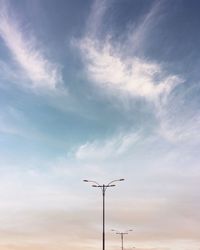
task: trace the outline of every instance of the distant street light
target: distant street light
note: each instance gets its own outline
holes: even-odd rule
[[[129,234],[127,233],[134,230],[131,229],[124,232],[120,232],[114,229],[111,229],[111,231],[117,232],[115,233],[121,236],[121,250],[123,250],[123,249],[124,235],[127,234]]]
[[[103,218],[102,216],[103,221],[103,225],[102,242],[102,250],[105,250],[105,191],[106,191],[108,187],[113,187],[117,185],[113,184],[114,182],[123,181],[125,180],[123,179],[116,179],[118,180],[114,180],[105,185],[105,184],[100,185],[98,182],[90,180],[83,180],[84,182],[88,182],[93,183],[92,187],[96,187],[101,188],[103,197]]]

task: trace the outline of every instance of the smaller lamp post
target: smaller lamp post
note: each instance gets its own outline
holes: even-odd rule
[[[114,229],[112,229],[110,230],[116,232],[116,234],[120,235],[121,239],[121,250],[123,250],[124,236],[125,234],[129,234],[127,233],[134,230],[130,229],[124,232],[121,232]]]

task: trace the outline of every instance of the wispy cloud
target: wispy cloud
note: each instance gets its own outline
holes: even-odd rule
[[[142,17],[140,20],[139,25],[134,25],[134,26],[130,28],[130,32],[128,35],[128,44],[129,46],[133,45],[132,48],[133,52],[137,52],[137,50],[141,50],[145,47],[146,41],[152,30],[154,29],[160,18],[160,13],[161,5],[162,7],[161,1],[157,1],[153,2],[152,6],[147,14],[143,16]]]
[[[178,91],[170,96],[170,100],[159,108],[157,114],[158,119],[160,123],[159,134],[165,138],[173,143],[185,142],[195,144],[200,142],[199,130],[200,128],[200,115],[199,108],[198,97],[195,93],[199,93],[199,85],[188,86],[186,85],[184,89]]]
[[[121,134],[114,137],[105,141],[99,141],[89,142],[80,146],[77,150],[75,154],[77,159],[82,160],[104,160],[111,157],[116,157],[123,154],[124,153],[132,146],[137,142],[140,137],[141,136],[137,133],[128,134]]]
[[[87,33],[91,35],[91,34],[96,35],[97,35],[97,31],[101,31],[100,30],[102,26],[102,21],[105,14],[108,8],[109,3],[110,1],[103,0],[99,1],[100,0],[95,0],[91,8],[91,11],[87,21],[86,27],[87,25]]]
[[[161,116],[159,133],[165,138],[170,141],[175,143],[178,142],[182,142],[186,141],[189,143],[193,143],[197,142],[198,143],[200,139],[199,131],[200,125],[200,115],[198,114],[194,116],[182,118],[184,119],[184,121],[180,121],[181,116],[182,115],[178,114],[179,119],[178,119],[169,113],[166,117],[163,113]]]
[[[127,94],[127,96],[134,98],[141,98],[155,104],[155,110],[154,114],[158,122],[158,130],[160,135],[167,140],[172,142],[194,137],[199,127],[199,119],[196,115],[192,117],[191,122],[181,123],[177,122],[181,115],[179,112],[174,115],[170,108],[178,101],[174,98],[173,100],[169,98],[174,89],[185,81],[182,77],[176,74],[167,71],[164,66],[164,62],[157,61],[146,57],[137,52],[143,50],[146,45],[146,41],[156,24],[156,20],[162,17],[160,10],[162,6],[160,1],[156,1],[152,6],[147,14],[143,16],[139,23],[126,31],[126,41],[114,41],[110,33],[105,35],[104,39],[98,37],[96,29],[92,29],[89,24],[84,37],[78,43],[82,56],[86,72],[88,77],[93,84],[106,91],[117,96]],[[97,26],[99,30],[102,25],[102,20],[109,6],[107,2],[95,1],[89,19],[92,26]],[[89,149],[88,145],[84,147]]]
[[[155,16],[159,9],[159,2],[157,2],[143,18],[143,19],[138,26],[130,31],[129,29],[126,35],[127,41],[123,41],[123,45],[119,40],[114,42],[110,33],[106,35],[104,39],[99,39],[95,29],[92,29],[89,24],[86,33],[82,40],[80,40],[79,45],[83,58],[84,64],[89,78],[92,82],[110,92],[117,91],[117,93],[124,92],[134,97],[141,97],[152,101],[156,101],[162,97],[166,97],[176,85],[183,81],[179,76],[166,72],[162,64],[162,63],[151,60],[141,56],[138,56],[135,50],[144,46],[144,41],[145,35],[154,22]],[[99,1],[95,1],[89,19],[92,26],[96,26],[100,29],[105,12],[108,7],[108,3]]]
[[[19,124],[19,120],[22,124],[24,120],[24,117],[21,112],[12,107],[9,106],[5,108],[2,107],[2,109],[0,113],[0,133],[4,134],[19,135],[21,136],[23,134],[23,130]]]
[[[86,65],[86,69],[89,77],[92,81],[96,83],[110,91],[117,90],[121,91],[126,92],[131,95],[137,97],[142,97],[149,100],[157,100],[160,96],[168,94],[181,80],[178,76],[174,75],[166,74],[161,65],[148,60],[136,57],[128,58],[124,58],[116,48],[109,40],[102,46],[100,41],[97,40],[95,41],[89,38],[85,38],[80,44],[80,47],[84,57]]]
[[[14,59],[23,71],[28,79],[32,82],[32,87],[39,88],[43,88],[54,89],[58,84],[62,82],[62,79],[59,66],[49,61],[45,56],[41,49],[37,48],[36,43],[36,39],[34,39],[25,31],[24,27],[20,26],[19,21],[11,15],[8,9],[7,5],[5,1],[0,1],[0,35],[10,52]]]

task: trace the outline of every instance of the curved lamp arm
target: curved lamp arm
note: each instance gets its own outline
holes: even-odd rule
[[[110,182],[106,185],[105,184],[105,189],[109,188],[107,187],[112,187],[116,185],[110,185],[115,182],[123,181],[126,180],[122,178],[120,179],[114,180]]]
[[[124,181],[126,179],[121,178],[123,179],[120,179],[114,180],[110,182],[105,186],[108,186],[113,183],[116,182],[120,181]]]

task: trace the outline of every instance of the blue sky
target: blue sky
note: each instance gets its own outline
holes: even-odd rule
[[[0,194],[1,198],[0,215],[0,250],[53,249],[99,249],[101,245],[101,195],[82,182],[83,179],[90,179],[105,183],[118,178],[125,178],[125,182],[118,184],[116,188],[107,192],[107,248],[115,250],[120,247],[119,240],[109,229],[114,228],[120,230],[135,228],[126,238],[125,244],[127,249],[134,247],[139,250],[160,250],[199,249],[200,230],[199,221],[200,196],[198,191],[200,178],[200,163],[199,153],[200,139],[200,107],[199,96],[200,92],[199,59],[200,34],[199,1],[195,0],[190,1],[104,0],[82,1],[28,0],[0,0],[0,180]]]

